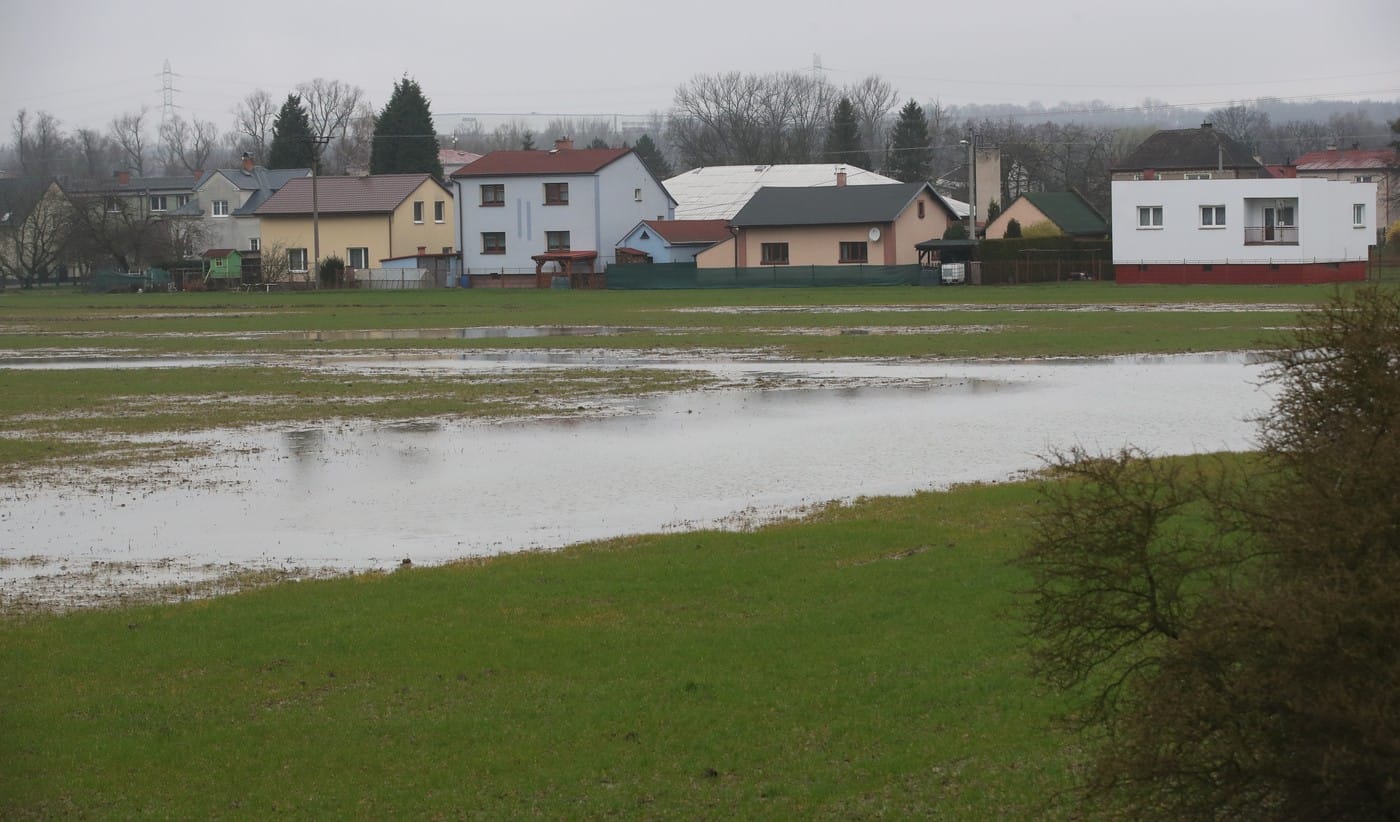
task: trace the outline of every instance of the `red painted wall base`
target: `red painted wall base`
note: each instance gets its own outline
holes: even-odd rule
[[[1363,260],[1337,263],[1251,264],[1236,263],[1216,264],[1119,264],[1114,266],[1116,282],[1122,284],[1212,284],[1235,285],[1268,284],[1314,284],[1361,281],[1366,279],[1367,265]]]

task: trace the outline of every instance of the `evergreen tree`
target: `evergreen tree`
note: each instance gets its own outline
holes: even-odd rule
[[[396,82],[390,98],[376,120],[370,166],[371,174],[410,173],[428,173],[440,178],[444,174],[438,155],[439,148],[428,101],[416,80],[406,77]]]
[[[911,99],[901,110],[892,134],[891,145],[885,173],[903,182],[926,181],[931,173],[928,124],[921,106]]]
[[[857,113],[849,98],[843,96],[836,107],[827,134],[823,151],[823,159],[829,162],[852,165],[864,169],[870,168],[868,157],[863,150]]]
[[[673,171],[659,149],[649,135],[643,134],[638,140],[633,150],[642,161],[648,170],[659,180],[664,180],[674,175]]]
[[[533,134],[529,131],[525,131],[523,135],[521,149],[524,150],[532,150],[536,148],[533,140]]]
[[[281,108],[273,125],[273,136],[266,161],[266,167],[273,169],[310,168],[315,158],[315,148],[311,141],[312,134],[308,115],[299,95],[289,94]]]
[[[601,137],[596,137],[588,144],[587,148],[592,149],[606,149],[610,147],[606,140]]]

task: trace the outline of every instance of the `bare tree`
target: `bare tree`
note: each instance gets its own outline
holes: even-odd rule
[[[49,113],[40,111],[32,115],[22,108],[16,116],[12,130],[22,172],[29,176],[50,177],[58,173],[67,145],[67,137],[62,133],[60,121]]]
[[[796,72],[756,75],[734,72],[718,75],[699,75],[677,89],[667,132],[686,166],[750,163],[778,163],[811,162],[819,153],[834,104],[840,93],[824,79]]]
[[[899,91],[877,75],[870,75],[861,81],[846,88],[844,93],[850,99],[858,117],[863,147],[874,166],[883,168],[885,151],[892,111],[899,105]],[[930,117],[930,134],[935,133],[931,107],[926,106],[925,111]]]
[[[136,172],[137,176],[144,176],[148,146],[145,128],[148,109],[143,107],[137,112],[130,112],[115,117],[110,124],[111,137],[121,151],[121,158],[128,168]]]
[[[351,121],[364,99],[363,89],[337,80],[327,80],[323,78],[316,78],[309,82],[298,84],[297,90],[305,107],[313,134],[335,137],[343,137]]]
[[[241,137],[246,137],[246,150],[261,161],[265,158],[273,123],[277,115],[279,106],[265,90],[257,89],[243,98],[234,108],[234,132]]]
[[[25,289],[36,281],[45,282],[58,268],[67,220],[66,201],[53,183],[46,178],[34,181],[14,181],[20,185],[7,187],[6,196],[0,203],[0,211],[12,219],[0,235],[0,282],[6,276],[18,280]]]
[[[79,174],[91,178],[102,177],[110,173],[115,162],[116,149],[112,141],[105,135],[95,129],[81,128],[74,132],[71,143],[75,158],[75,167]]]
[[[160,126],[160,134],[166,158],[166,173],[188,172],[193,173],[206,169],[212,153],[219,140],[218,128],[213,122],[194,119],[188,122],[178,116],[174,116]]]
[[[343,174],[349,171],[369,168],[375,125],[375,111],[369,102],[362,101],[349,120],[344,132],[333,140],[323,158],[322,167],[326,174]]]
[[[1270,127],[1270,119],[1268,114],[1257,108],[1243,105],[1235,105],[1213,110],[1207,115],[1213,125],[1239,142],[1253,155],[1259,154]]]

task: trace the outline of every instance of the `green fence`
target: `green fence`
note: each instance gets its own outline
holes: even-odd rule
[[[693,263],[610,265],[606,273],[606,288],[616,290],[742,288],[916,285],[920,283],[920,267],[916,265],[890,266],[859,265],[817,266],[772,266],[741,268],[699,268]]]

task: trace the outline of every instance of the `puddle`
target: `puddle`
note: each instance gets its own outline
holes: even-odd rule
[[[628,534],[705,527],[738,527],[834,499],[905,493],[964,482],[1005,480],[1039,465],[1038,454],[1075,444],[1106,451],[1132,443],[1159,454],[1252,448],[1254,425],[1247,420],[1267,409],[1270,399],[1258,385],[1263,367],[1241,354],[973,363],[704,361],[658,357],[649,366],[706,370],[739,387],[619,401],[595,416],[479,423],[431,420],[393,424],[356,423],[316,428],[203,432],[190,440],[219,447],[216,455],[179,463],[179,482],[143,481],[141,471],[123,481],[57,488],[38,485],[0,488],[0,594],[12,601],[71,603],[74,589],[91,591],[82,602],[100,602],[115,589],[208,581],[236,569],[296,576],[304,569],[347,571],[394,568],[406,557],[421,565]],[[443,357],[353,359],[333,367],[438,369],[597,366],[586,352],[554,353],[552,361],[514,360],[517,352]],[[146,476],[168,475],[168,467],[156,466]]]
[[[1234,303],[1191,303],[1097,304],[1051,304],[1047,303],[1017,304],[946,303],[942,304],[880,305],[764,306],[731,306],[675,308],[671,310],[682,313],[737,314],[775,314],[780,313],[841,314],[864,313],[941,312],[963,311],[972,312],[1007,311],[1018,312],[1117,312],[1132,313],[1155,312],[1207,313],[1264,312],[1283,312],[1296,313],[1309,310],[1311,306],[1298,304]]]
[[[295,332],[273,332],[257,335],[262,338],[283,340],[328,342],[347,341],[418,340],[467,340],[482,339],[611,336],[637,332],[644,329],[606,326],[487,326],[489,327],[358,330]]]

